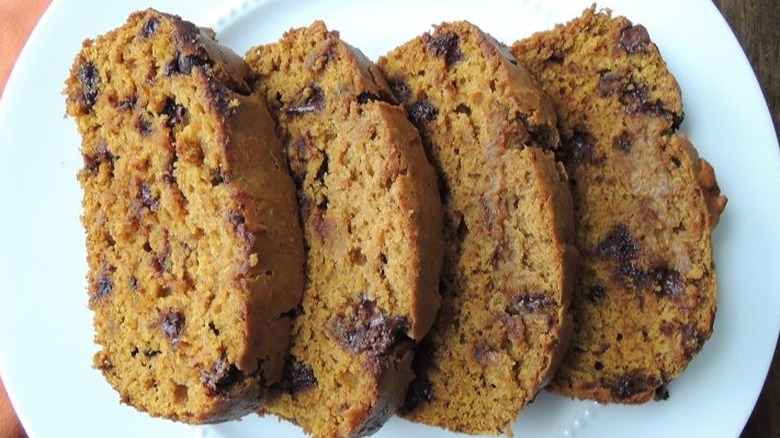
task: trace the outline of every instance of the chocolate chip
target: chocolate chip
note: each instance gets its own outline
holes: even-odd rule
[[[606,293],[603,287],[599,285],[592,285],[588,290],[586,296],[591,302],[598,303],[602,301],[606,295]]]
[[[626,225],[622,224],[616,224],[598,245],[596,249],[596,254],[601,257],[605,257],[620,260],[634,259],[638,255],[640,248],[639,244],[628,229]]]
[[[647,51],[647,48],[650,42],[650,38],[646,28],[642,25],[632,25],[621,30],[618,42],[617,43],[617,47],[629,53],[643,53]]]
[[[138,291],[139,284],[138,280],[135,276],[131,276],[128,280],[128,284],[130,288],[131,291],[136,292]]]
[[[357,100],[360,105],[373,101],[380,101],[384,100],[375,94],[370,92],[363,92],[358,95],[358,96]]]
[[[96,102],[99,92],[100,74],[93,62],[86,62],[80,66],[77,72],[77,77],[81,84],[81,96],[80,96],[82,105],[88,109],[92,108]]]
[[[602,362],[598,361],[597,360],[594,364],[594,368],[596,371],[600,371],[604,369],[604,366]]]
[[[135,106],[137,102],[137,96],[134,95],[121,101],[120,102],[118,107],[120,111],[126,112],[132,110]]]
[[[243,373],[233,364],[228,364],[224,357],[216,361],[213,370],[201,373],[201,381],[207,389],[209,396],[214,397],[227,397],[231,388],[242,381],[244,377]]]
[[[153,132],[152,124],[142,116],[139,116],[136,122],[136,129],[142,137],[147,137]]]
[[[411,91],[407,83],[401,79],[397,78],[387,80],[388,84],[395,96],[400,102],[404,102],[408,100],[411,96]]]
[[[187,110],[182,104],[178,104],[173,98],[169,97],[165,100],[161,115],[162,114],[168,116],[166,122],[166,126],[172,128],[184,122],[187,115]]]
[[[152,211],[156,211],[158,209],[160,202],[159,196],[155,196],[153,195],[150,187],[146,184],[142,183],[140,187],[140,193],[141,201],[142,205]]]
[[[210,330],[215,336],[219,336],[220,335],[220,331],[219,330],[216,326],[213,321],[210,321],[208,325],[208,326]]]
[[[706,340],[706,334],[699,330],[695,322],[692,322],[684,325],[680,328],[681,332],[681,341],[684,355],[689,359],[692,359],[700,350]]]
[[[254,237],[246,223],[246,219],[242,211],[235,211],[228,212],[228,220],[231,225],[238,235],[242,237],[245,241],[252,242],[254,241]]]
[[[631,114],[648,114],[664,116],[677,117],[669,112],[660,100],[650,100],[647,86],[635,84],[632,81],[623,91],[618,100],[624,105],[626,113]]]
[[[171,344],[173,347],[179,342],[184,329],[186,319],[184,314],[171,308],[168,309],[160,314],[159,323],[162,331]]]
[[[681,126],[684,120],[685,115],[684,112],[680,112],[682,113],[672,113],[672,124],[671,128],[672,132],[677,132]]]
[[[595,139],[585,127],[578,126],[573,129],[572,135],[562,143],[561,147],[556,152],[556,158],[560,161],[564,162],[567,166],[576,166],[593,162],[593,150]]]
[[[215,187],[228,181],[227,175],[220,166],[212,171],[212,176],[210,180],[211,185]]]
[[[455,63],[463,59],[464,56],[460,48],[458,35],[452,32],[448,32],[432,37],[428,35],[427,40],[427,44],[437,57],[445,61],[445,66],[449,67]]]
[[[377,308],[376,303],[362,296],[360,301],[352,306],[350,314],[346,315],[339,315],[334,319],[331,330],[332,334],[344,348],[356,354],[366,351],[375,356],[383,355],[394,345],[400,341],[404,331],[408,328],[408,320],[404,317],[388,317],[385,311]]]
[[[621,80],[621,76],[611,71],[607,70],[600,73],[599,81],[597,87],[597,89],[601,97],[607,97],[612,95],[616,93],[621,90],[622,86]]]
[[[83,155],[83,160],[85,169],[93,173],[98,173],[101,164],[108,163],[113,166],[117,159],[107,148],[106,142],[104,140],[100,140],[93,155]]]
[[[329,160],[327,155],[323,154],[322,159],[315,175],[315,180],[319,182],[321,185],[325,186],[324,176],[328,173],[329,169]]]
[[[627,400],[636,395],[645,392],[649,390],[653,390],[661,384],[661,382],[647,377],[637,372],[631,372],[619,377],[612,382],[610,386],[610,392],[612,396],[619,400]]]
[[[326,101],[323,90],[316,85],[312,85],[305,90],[300,91],[297,97],[282,107],[282,111],[286,114],[293,116],[299,116],[309,113],[313,113],[321,111],[325,107]]]
[[[530,293],[517,294],[512,297],[510,305],[505,310],[506,313],[510,315],[517,315],[535,312],[545,308],[553,307],[556,303],[555,299],[549,294],[538,292]]]
[[[113,267],[105,267],[101,269],[95,285],[95,289],[91,297],[92,300],[101,300],[110,294],[114,291],[113,274],[115,270]]]
[[[316,386],[318,382],[313,372],[312,368],[303,362],[297,360],[296,358],[292,357],[289,365],[286,370],[289,374],[286,379],[289,381],[289,389],[291,393],[296,393],[310,389]]]
[[[156,32],[160,25],[159,20],[155,17],[151,17],[143,26],[141,30],[139,35],[143,38],[148,38]]]
[[[417,409],[422,402],[430,403],[433,399],[433,389],[431,383],[426,377],[418,377],[413,380],[409,386],[407,392],[402,409],[406,412],[411,412]]]
[[[152,267],[159,273],[167,272],[171,269],[170,262],[171,250],[170,243],[166,242],[164,247],[162,251],[152,260]]]
[[[213,106],[220,115],[226,118],[230,117],[235,113],[236,107],[234,104],[235,95],[230,89],[213,81],[209,89],[209,93]]]
[[[435,120],[438,115],[438,110],[426,99],[425,99],[411,103],[407,108],[409,118],[420,130],[424,130],[426,124]]]
[[[169,77],[180,74],[186,75],[190,75],[194,67],[213,66],[213,61],[207,57],[193,54],[182,56],[181,53],[177,52],[172,60],[171,60],[165,64],[163,73],[165,77]]]
[[[667,384],[664,384],[655,389],[654,401],[664,401],[668,400],[670,396]]]
[[[685,280],[681,273],[671,268],[661,269],[658,275],[660,283],[660,292],[662,296],[668,297],[674,299],[680,297],[685,290],[686,284]]]
[[[473,113],[472,112],[471,108],[467,105],[461,103],[460,105],[459,103],[455,109],[455,113],[462,114],[469,116]]]
[[[630,153],[633,147],[633,143],[630,135],[627,131],[623,131],[616,140],[616,144],[617,148],[626,153]]]
[[[145,357],[150,358],[154,357],[160,354],[161,352],[162,351],[151,349],[153,348],[145,348],[142,353]]]

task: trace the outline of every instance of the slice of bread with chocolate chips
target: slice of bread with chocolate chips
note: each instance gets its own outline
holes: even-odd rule
[[[132,14],[124,25],[96,39],[85,41],[66,82],[67,113],[74,118],[82,137],[83,168],[77,175],[83,189],[83,223],[87,233],[89,307],[94,311],[95,341],[100,346],[93,363],[120,394],[122,401],[153,415],[194,423],[232,420],[257,409],[265,396],[267,386],[281,379],[291,328],[289,313],[299,303],[303,289],[303,242],[297,212],[294,186],[268,110],[246,82],[251,73],[242,58],[217,44],[212,33],[174,16],[148,10]]]
[[[415,364],[416,378],[409,390],[402,415],[408,419],[465,433],[511,434],[511,423],[547,380],[564,351],[571,323],[567,313],[576,260],[571,199],[565,174],[552,153],[559,145],[555,114],[550,101],[527,72],[503,46],[468,22],[446,23],[390,52],[377,63],[422,134],[426,150],[438,173],[445,218],[445,262],[442,278],[442,308],[431,332],[418,349]]]
[[[584,258],[573,299],[573,313],[576,324],[571,347],[550,386],[554,392],[605,402],[639,403],[651,400],[662,385],[683,371],[711,334],[716,306],[716,280],[712,257],[712,232],[726,203],[719,190],[711,166],[699,156],[688,139],[677,132],[683,117],[679,87],[644,27],[592,7],[572,21],[513,44],[513,52],[531,70],[555,102],[563,144],[560,155],[572,180],[578,247]]]
[[[428,332],[439,306],[438,283],[442,257],[441,210],[434,171],[426,158],[417,131],[394,101],[392,94],[377,68],[361,53],[340,40],[338,32],[330,32],[321,21],[308,27],[289,31],[277,43],[250,49],[246,58],[257,76],[257,87],[266,96],[284,139],[288,158],[297,186],[307,250],[307,283],[300,312],[295,321],[287,378],[263,409],[300,425],[305,431],[319,437],[366,435],[376,430],[397,410],[411,377],[412,346]]]

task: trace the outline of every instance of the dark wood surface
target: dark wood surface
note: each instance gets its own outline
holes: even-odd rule
[[[760,83],[772,115],[776,133],[780,124],[780,0],[713,0],[731,26],[747,55]],[[780,349],[777,349],[766,381],[757,404],[741,436],[743,438],[780,438]],[[780,285],[773,285],[777,293],[780,293]],[[780,200],[770,200],[770,202],[780,202]]]

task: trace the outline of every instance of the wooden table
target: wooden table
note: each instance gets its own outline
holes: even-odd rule
[[[734,30],[744,49],[757,75],[769,105],[776,130],[780,125],[780,24],[780,2],[776,0],[713,0]],[[742,438],[780,437],[780,348],[775,353],[769,375],[755,409],[742,434]],[[45,6],[46,1],[36,0],[30,4],[36,9]],[[0,3],[5,7],[10,1],[4,0]],[[780,285],[773,285],[777,290],[780,294]],[[776,202],[780,200],[769,200]]]
[[[776,0],[714,0],[739,39],[758,77],[771,112],[776,132],[780,126],[780,24],[780,3]],[[768,377],[754,411],[741,436],[743,438],[751,438],[780,437],[780,349],[776,349]],[[780,293],[780,285],[769,285],[778,293]],[[769,202],[780,202],[780,200],[769,200]]]

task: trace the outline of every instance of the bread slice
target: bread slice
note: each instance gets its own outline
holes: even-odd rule
[[[301,309],[295,323],[286,382],[272,396],[264,410],[300,425],[307,432],[319,437],[366,435],[376,430],[394,413],[411,378],[412,346],[428,332],[439,305],[438,283],[443,251],[441,224],[442,215],[434,171],[426,159],[416,128],[409,123],[374,64],[318,21],[308,27],[288,31],[278,43],[250,49],[246,58],[257,76],[257,86],[267,98],[280,129],[297,186],[307,250],[307,283]]]
[[[241,58],[216,43],[213,34],[177,17],[150,9],[132,14],[124,25],[96,39],[85,41],[66,82],[67,113],[75,119],[81,136],[84,167],[77,175],[83,189],[83,223],[87,233],[89,307],[94,311],[95,341],[100,346],[93,363],[120,394],[122,401],[153,415],[191,423],[213,422],[234,419],[259,408],[268,385],[280,380],[292,323],[286,314],[299,303],[303,289],[303,246],[295,199],[295,191],[270,116],[258,95],[253,95],[246,81],[251,72]]]
[[[651,400],[662,385],[681,373],[711,335],[716,306],[716,281],[712,255],[712,232],[727,201],[719,192],[711,166],[697,154],[689,139],[677,132],[683,117],[680,89],[644,27],[592,7],[575,20],[513,44],[512,52],[530,69],[554,101],[564,146],[558,151],[572,180],[578,247],[583,256],[583,265],[577,281],[572,307],[576,324],[572,345],[550,386],[554,392],[605,402],[639,403]]]
[[[576,257],[573,242],[572,202],[563,169],[556,163],[552,152],[559,146],[555,115],[548,98],[506,48],[468,22],[443,23],[432,33],[423,35],[391,51],[377,63],[421,133],[428,155],[437,169],[445,217],[445,265],[442,278],[442,308],[432,330],[417,353],[415,370],[418,376],[410,388],[402,415],[408,419],[465,433],[511,434],[510,425],[549,377],[564,350],[569,327],[568,308]]]

